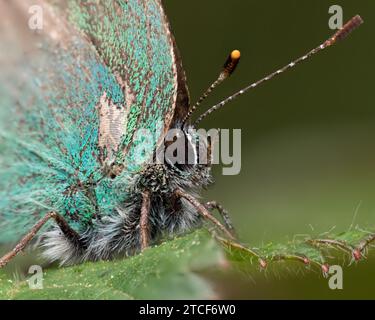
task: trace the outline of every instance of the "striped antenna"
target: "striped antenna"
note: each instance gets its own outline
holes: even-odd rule
[[[213,91],[216,88],[234,72],[240,60],[241,54],[239,50],[233,50],[229,55],[220,74],[216,81],[212,83],[212,84],[204,93],[195,104],[191,107],[190,108],[182,123],[182,126],[184,126],[186,122],[194,112],[201,104]]]
[[[248,86],[220,102],[212,107],[204,113],[195,121],[194,126],[196,126],[204,119],[213,112],[221,108],[238,97],[250,90],[253,89],[261,84],[266,82],[292,68],[301,62],[306,60],[314,55],[319,52],[341,40],[345,38],[353,31],[360,26],[363,22],[362,18],[358,15],[356,15],[331,37],[322,44],[301,57],[297,59],[280,69],[274,72],[260,80]]]

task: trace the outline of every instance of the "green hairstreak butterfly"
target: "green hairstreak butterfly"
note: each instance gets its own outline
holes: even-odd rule
[[[0,22],[0,84],[0,165],[1,169],[0,190],[0,242],[12,242],[25,235],[14,249],[0,259],[0,267],[5,265],[26,246],[49,221],[55,222],[41,231],[44,254],[52,261],[56,260],[63,264],[71,264],[89,260],[107,259],[119,255],[135,254],[165,236],[180,234],[200,226],[206,220],[226,237],[235,241],[234,231],[227,212],[216,202],[202,203],[196,199],[203,188],[211,184],[211,165],[199,163],[190,129],[196,128],[205,117],[242,94],[273,78],[342,39],[363,22],[357,15],[332,37],[305,55],[259,81],[254,83],[209,109],[192,123],[191,116],[207,96],[235,70],[240,58],[240,51],[234,50],[229,56],[220,75],[194,106],[190,104],[185,74],[178,49],[160,0],[79,1],[71,0],[59,3],[55,1],[25,0],[0,3],[3,18]],[[160,146],[165,144],[165,137],[171,129],[178,129],[183,140],[193,152],[193,163],[152,162]],[[33,29],[29,19],[30,8],[39,9],[42,14],[42,28]],[[216,218],[211,212],[217,209],[222,219]],[[206,153],[210,151],[210,143],[204,146]],[[153,138],[148,139],[146,132]]]

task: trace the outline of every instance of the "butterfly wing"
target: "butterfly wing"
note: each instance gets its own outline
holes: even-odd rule
[[[110,183],[105,181],[93,190],[85,187],[102,178],[103,166],[117,157],[131,163],[135,155],[136,144],[134,138],[137,128],[147,128],[157,137],[152,145],[153,149],[167,128],[187,110],[188,96],[183,71],[169,26],[160,2],[155,0],[105,1],[70,1],[67,7],[50,5],[44,1],[23,1],[0,2],[1,21],[0,26],[0,175],[0,241],[14,240],[48,210],[58,210],[79,227],[90,223],[97,213],[111,209],[124,199],[111,189]],[[42,13],[42,29],[31,30],[39,24],[37,20],[40,8]],[[144,162],[137,161],[137,170]]]
[[[69,2],[67,10],[71,20],[90,40],[94,45],[99,55],[116,76],[125,91],[126,111],[119,156],[127,164],[137,163],[139,166],[126,166],[127,170],[138,169],[150,155],[174,121],[181,117],[186,113],[188,105],[188,96],[185,78],[181,61],[160,0],[98,1],[80,1],[74,0]],[[144,157],[136,152],[139,142],[136,133],[143,133],[146,129],[152,138],[149,151]]]

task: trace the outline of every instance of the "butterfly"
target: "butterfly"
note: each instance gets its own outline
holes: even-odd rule
[[[46,258],[67,265],[135,254],[164,238],[182,234],[199,227],[207,221],[227,238],[237,242],[233,226],[226,210],[216,202],[202,203],[198,198],[201,191],[212,183],[211,164],[199,164],[194,136],[190,130],[196,128],[203,119],[237,97],[280,74],[345,37],[362,23],[361,17],[356,16],[324,43],[293,62],[245,88],[206,111],[193,123],[190,117],[209,94],[234,72],[240,59],[240,51],[234,50],[229,56],[218,78],[194,105],[190,104],[186,78],[178,49],[162,4],[160,0],[73,0],[65,1],[22,0],[0,3],[3,18],[0,22],[0,98],[0,243],[16,241],[26,233],[14,248],[0,259],[0,267],[4,266],[21,251],[40,233],[40,245]],[[166,144],[166,135],[172,129],[179,129],[188,150],[193,151],[194,163],[178,164],[167,161],[160,164],[152,161],[160,148]],[[30,28],[30,8],[42,12],[42,28]],[[209,140],[203,147],[210,154],[211,145]],[[213,215],[214,209],[219,212],[221,220]]]

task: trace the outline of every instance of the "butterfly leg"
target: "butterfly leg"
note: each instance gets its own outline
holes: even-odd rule
[[[223,206],[215,201],[210,201],[205,204],[205,207],[209,210],[214,210],[216,209],[219,213],[223,220],[226,228],[230,231],[233,236],[237,238],[236,232],[231,220],[229,214],[227,210],[223,208]]]
[[[14,248],[14,249],[9,252],[0,258],[0,268],[4,267],[7,263],[26,247],[35,236],[38,232],[50,219],[54,219],[57,224],[61,230],[68,238],[78,242],[80,237],[78,233],[72,229],[62,216],[54,212],[49,212],[31,228],[31,229],[20,241]]]
[[[195,198],[189,194],[185,193],[185,192],[180,190],[176,190],[176,194],[178,198],[183,198],[193,205],[199,214],[203,216],[203,217],[211,222],[216,226],[230,239],[235,240],[235,239],[231,232],[218,220],[208,211],[208,209]]]
[[[146,191],[142,193],[142,203],[140,221],[140,226],[141,246],[141,250],[142,250],[146,249],[149,245],[150,231],[149,224],[150,202],[150,191]]]

